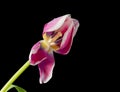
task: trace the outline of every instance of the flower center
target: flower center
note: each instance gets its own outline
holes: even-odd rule
[[[54,37],[49,39],[48,42],[50,43],[55,42],[58,38],[62,36],[62,33],[60,32],[58,32]]]
[[[55,42],[62,36],[62,33],[60,32],[58,32],[54,34],[54,37],[53,35],[49,36],[45,33],[43,36],[43,38],[46,44],[56,50],[59,49],[59,45],[58,47]]]

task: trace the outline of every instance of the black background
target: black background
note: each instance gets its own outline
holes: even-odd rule
[[[96,53],[101,49],[96,47],[100,44],[97,44],[98,40],[94,37],[98,37],[98,33],[92,30],[101,30],[98,28],[96,28],[96,20],[98,20],[96,16],[97,14],[93,9],[92,4],[91,6],[89,2],[74,1],[64,2],[60,1],[52,2],[43,1],[38,3],[36,2],[35,4],[28,2],[26,3],[22,2],[24,3],[6,4],[5,2],[5,6],[1,8],[1,25],[0,40],[1,52],[0,59],[1,57],[0,64],[0,88],[4,87],[3,86],[16,71],[28,60],[28,56],[31,48],[36,42],[42,39],[42,32],[44,24],[56,17],[67,14],[71,14],[72,17],[78,19],[79,23],[80,21],[80,26],[74,40],[71,50],[69,54],[64,56],[54,53],[55,59],[55,66],[52,79],[47,83],[45,84],[39,84],[39,72],[37,66],[31,66],[13,83],[20,86],[24,88],[29,92],[39,92],[64,91],[73,90],[74,92],[84,90],[95,90],[95,88],[104,88],[102,81],[103,77],[104,77],[101,73],[102,67],[104,67],[105,66],[100,67],[101,63],[97,53]]]

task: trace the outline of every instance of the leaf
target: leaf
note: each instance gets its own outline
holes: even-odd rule
[[[8,89],[7,91],[13,88],[14,88],[19,92],[28,92],[26,90],[16,85],[11,85]]]

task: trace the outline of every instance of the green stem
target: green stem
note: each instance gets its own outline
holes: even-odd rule
[[[7,90],[18,77],[27,69],[30,64],[30,62],[28,61],[16,72],[10,79],[4,86],[1,90],[0,92],[6,92]]]

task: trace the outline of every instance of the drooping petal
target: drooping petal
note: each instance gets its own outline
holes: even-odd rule
[[[66,32],[65,32],[63,37],[62,40],[60,47],[60,49],[56,51],[55,52],[59,53],[65,55],[63,54],[68,54],[70,50],[73,40],[74,37],[77,31],[79,24],[77,20],[73,20],[75,21],[72,21],[69,27]]]
[[[47,58],[48,57],[46,57],[48,52],[47,52],[46,48],[48,47],[44,48],[42,41],[40,41],[36,43],[32,48],[30,52],[29,59],[31,65],[37,65],[38,64]]]
[[[53,55],[53,51],[51,51],[47,54],[47,58],[42,62],[38,64],[39,71],[40,77],[39,82],[41,83],[39,84],[46,83],[52,78],[53,69],[55,65],[54,56]]]
[[[43,31],[43,33],[48,32],[50,32],[58,30],[64,23],[66,19],[66,18],[70,16],[70,14],[66,14],[68,15],[61,16],[57,18],[55,18],[51,21],[46,24],[45,25]]]

